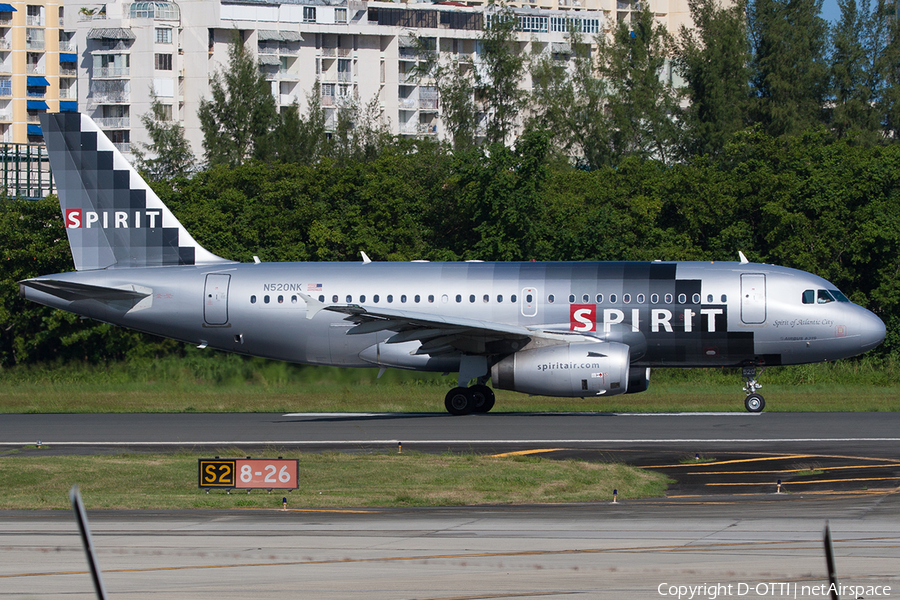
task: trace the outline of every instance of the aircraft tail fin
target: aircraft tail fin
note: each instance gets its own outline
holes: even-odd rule
[[[42,125],[54,178],[56,183],[68,239],[77,271],[115,267],[136,267],[231,263],[211,253],[198,244],[90,117],[73,111],[41,115]]]

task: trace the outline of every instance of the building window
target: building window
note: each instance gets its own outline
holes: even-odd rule
[[[173,120],[173,105],[163,104],[160,107],[161,114],[160,116],[162,121],[168,122]]]
[[[304,6],[303,9],[303,22],[314,23],[316,22],[316,7]]]
[[[155,31],[156,43],[163,44],[172,44],[172,28],[156,28]]]
[[[44,30],[36,28],[26,28],[26,49],[31,50],[45,50],[45,45]]]
[[[335,23],[347,23],[347,8],[335,8],[334,12],[335,18]]]
[[[26,25],[33,26],[44,26],[43,15],[43,7],[39,5],[27,5],[26,10]]]
[[[155,70],[162,70],[171,71],[173,67],[172,66],[172,54],[161,54],[157,53],[155,56]]]

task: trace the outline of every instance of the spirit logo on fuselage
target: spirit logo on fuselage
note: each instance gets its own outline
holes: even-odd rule
[[[664,332],[669,333],[674,333],[673,319],[677,319],[679,328],[686,333],[694,331],[695,325],[703,327],[705,320],[705,332],[716,333],[716,316],[724,314],[724,308],[701,308],[698,312],[690,308],[685,308],[680,311],[661,308],[650,308],[649,313],[650,333]],[[609,333],[613,326],[625,323],[626,315],[626,310],[603,308],[602,320],[598,321],[598,315],[599,307],[594,304],[571,304],[570,309],[570,330],[577,332],[589,332],[598,331],[598,322],[602,327],[603,333]],[[641,308],[631,308],[630,313],[630,324],[633,331],[640,331],[641,325]],[[699,317],[699,323],[695,320]]]
[[[145,228],[153,229],[158,227],[162,227],[161,210],[136,210],[132,212],[122,210],[102,211],[98,212],[79,209],[65,209],[65,227],[69,229],[113,228],[118,229],[127,229],[132,228],[136,229]]]

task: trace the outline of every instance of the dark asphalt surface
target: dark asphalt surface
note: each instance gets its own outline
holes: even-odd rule
[[[249,454],[277,447],[281,452],[338,450],[348,452],[396,451],[400,442],[403,449],[426,452],[469,451],[488,454],[527,453],[554,459],[576,458],[591,461],[617,461],[662,472],[673,478],[668,497],[688,501],[696,497],[775,493],[780,479],[783,492],[794,494],[888,494],[900,485],[900,413],[745,413],[650,415],[596,414],[495,414],[454,417],[444,414],[295,414],[230,413],[221,414],[0,414],[0,455],[92,454],[128,451],[169,451],[179,448],[218,450],[238,447]],[[39,439],[44,447],[31,449]]]

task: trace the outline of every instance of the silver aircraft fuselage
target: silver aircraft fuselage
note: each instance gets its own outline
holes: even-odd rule
[[[878,345],[884,337],[884,323],[869,311],[848,301],[819,300],[819,290],[834,291],[836,287],[818,276],[785,267],[737,262],[445,263],[274,263],[117,269],[51,275],[46,278],[111,288],[137,285],[151,292],[135,305],[91,299],[68,300],[24,286],[23,293],[29,300],[113,324],[206,347],[298,363],[363,367],[379,365],[420,370],[458,371],[459,358],[437,358],[413,354],[419,342],[385,344],[394,332],[350,333],[355,325],[340,313],[323,311],[308,319],[306,296],[327,304],[353,305],[523,327],[530,331],[557,334],[570,341],[618,341],[630,345],[632,367],[697,367],[799,364],[834,360],[860,354]],[[812,291],[815,302],[804,303],[804,293]]]

